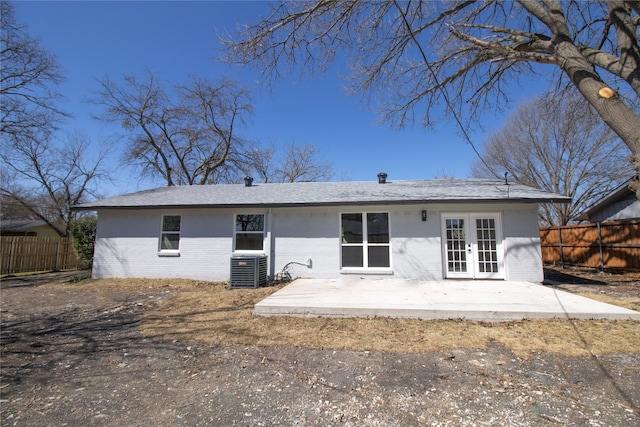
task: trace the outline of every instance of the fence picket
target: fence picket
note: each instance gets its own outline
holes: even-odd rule
[[[0,273],[4,275],[40,271],[70,270],[83,268],[75,253],[71,238],[27,236],[1,236],[0,241],[0,256],[1,260]]]
[[[640,220],[627,220],[554,227],[544,227],[540,229],[540,234],[543,262],[549,264],[557,264],[597,268],[602,269],[640,270]]]

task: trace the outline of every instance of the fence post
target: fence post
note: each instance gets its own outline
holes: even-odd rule
[[[560,255],[560,259],[561,267],[564,268],[564,258],[563,253],[562,238],[561,233],[562,227],[559,223],[558,228],[558,242]]]
[[[604,271],[605,268],[604,261],[603,249],[601,231],[601,226],[600,222],[596,222],[597,227],[598,239],[600,258],[601,264],[601,271]]]
[[[57,240],[56,249],[56,259],[55,264],[54,271],[60,271],[60,247],[61,239],[59,239]]]
[[[14,239],[10,239],[10,247],[9,256],[8,269],[7,274],[11,275],[12,273],[13,275],[13,271],[15,260],[15,241]]]

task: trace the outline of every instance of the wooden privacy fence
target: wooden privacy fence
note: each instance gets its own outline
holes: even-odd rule
[[[541,228],[540,232],[543,262],[549,264],[579,266],[615,270],[640,270],[640,220],[628,220],[554,227]]]
[[[1,275],[40,271],[72,270],[84,267],[76,256],[71,238],[26,236],[2,236],[0,239]]]

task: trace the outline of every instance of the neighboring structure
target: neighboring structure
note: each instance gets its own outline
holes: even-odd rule
[[[629,187],[629,185],[636,177],[627,181],[575,218],[579,221],[585,221],[593,223],[608,221],[616,221],[630,219],[640,219],[640,202],[634,192]]]
[[[28,236],[51,237],[59,237],[59,234],[50,226],[45,221],[37,220],[25,219],[27,220],[4,220],[0,221],[0,234],[3,236]]]
[[[576,217],[574,221],[583,221],[585,223],[541,228],[541,243],[544,263],[585,267],[603,270],[640,271],[640,202],[635,194],[629,187],[631,178]]]
[[[164,187],[79,205],[76,210],[94,210],[99,213],[93,271],[93,277],[179,277],[216,281],[228,281],[230,273],[230,258],[236,255],[267,256],[268,276],[273,277],[288,264],[294,261],[293,277],[333,279],[343,277],[389,277],[426,280],[455,279],[501,279],[540,282],[543,278],[538,222],[538,203],[565,203],[568,198],[527,187],[493,180],[386,181],[386,174],[380,173],[378,182],[318,182],[253,184],[249,177],[244,184],[172,187]]]

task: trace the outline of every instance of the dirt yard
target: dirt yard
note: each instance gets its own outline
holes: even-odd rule
[[[387,319],[342,319],[254,318],[250,313],[254,303],[278,288],[232,291],[219,284],[188,281],[85,281],[81,272],[3,279],[0,283],[1,332],[0,425],[46,426],[51,425],[211,426],[340,425],[348,426],[501,425],[640,426],[640,322],[591,321],[529,321],[492,324],[463,321],[403,321]],[[547,269],[546,276],[564,289],[636,309],[640,308],[640,274],[615,275],[576,270]]]

